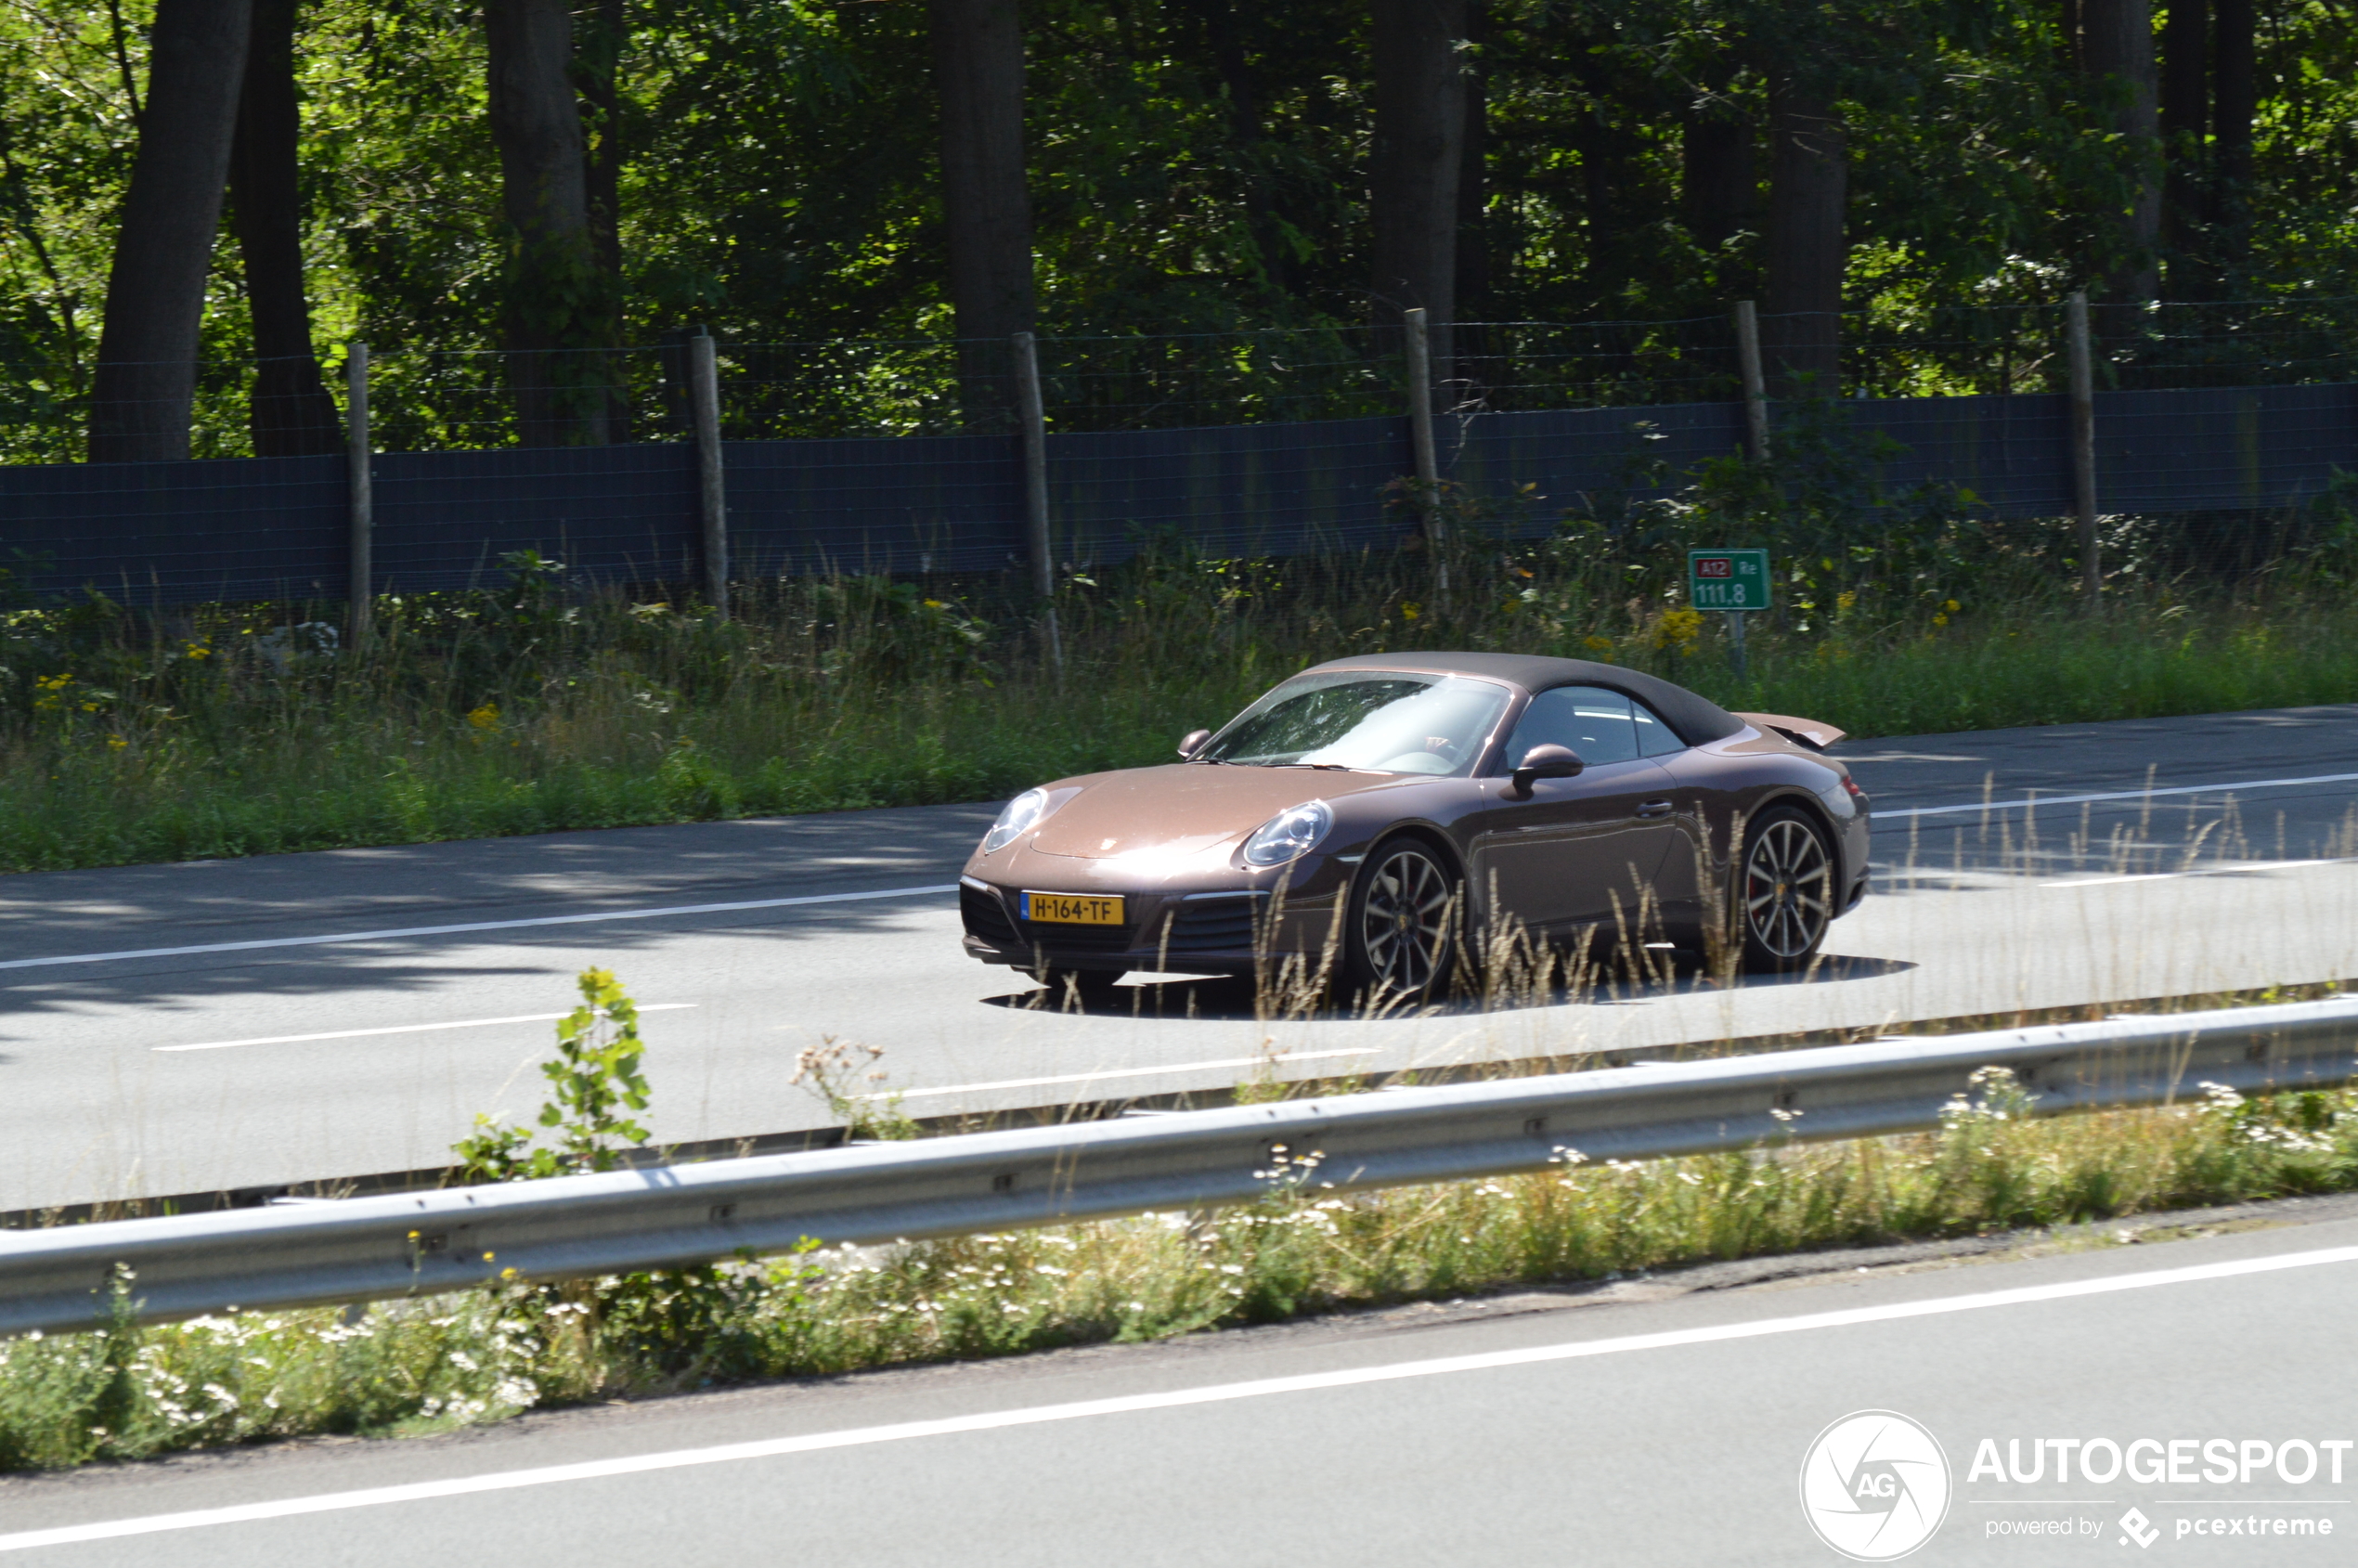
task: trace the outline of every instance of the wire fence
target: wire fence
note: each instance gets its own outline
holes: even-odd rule
[[[1397,414],[1406,393],[1399,330],[1339,326],[1200,334],[1041,337],[1037,356],[1048,429],[1074,433],[1317,421]],[[372,415],[380,448],[402,452],[677,441],[689,437],[687,334],[654,343],[598,351],[378,349],[371,369]],[[1013,430],[1017,383],[1007,342],[937,339],[722,343],[719,361],[723,434],[736,440],[1004,434]],[[1728,402],[1742,395],[1734,330],[1728,316],[1654,321],[1460,323],[1434,333],[1440,401],[1464,414]],[[2124,391],[2358,382],[2358,298],[2280,298],[2095,307],[2097,388]],[[1816,320],[1837,347],[1833,382],[1818,389],[1849,399],[2057,394],[2066,390],[2064,306],[2041,304],[1873,310]],[[341,418],[341,352],[309,362],[209,360],[197,367],[188,452],[201,460],[337,450]],[[88,451],[93,408],[90,366],[0,362],[0,466],[81,461]],[[1761,317],[1773,362],[1777,338],[1811,318]]]
[[[1160,537],[1213,556],[1391,547],[1414,536],[1407,376],[1399,329],[1358,328],[1174,336],[1046,338],[1035,344],[1046,436],[1043,497],[1058,561],[1108,563]],[[370,356],[373,592],[433,591],[492,581],[502,555],[528,549],[609,582],[696,582],[708,518],[690,389],[694,351],[684,334],[647,347],[569,354],[397,350]],[[343,448],[341,362],[198,366],[190,460],[82,462],[93,405],[87,379],[0,376],[0,594],[97,590],[128,603],[343,598],[352,578],[353,472]],[[934,340],[719,344],[715,357],[732,575],[1001,570],[1030,558],[1016,344]],[[1680,493],[1705,461],[1743,448],[1746,424],[1733,323],[1711,317],[1661,323],[1467,323],[1432,333],[1443,477],[1488,508],[1499,530],[1526,534]],[[2112,515],[2243,514],[2309,504],[2358,471],[2358,300],[2287,300],[2096,312],[2095,468],[2100,512]],[[1859,516],[1933,505],[1956,517],[2066,517],[2076,506],[2061,307],[1997,306],[1842,318],[1764,317],[1776,395],[1775,346],[1839,327],[1839,398],[1775,405],[1780,452],[1825,436],[1843,456],[1807,483],[1847,485]],[[117,383],[113,420],[144,418]]]

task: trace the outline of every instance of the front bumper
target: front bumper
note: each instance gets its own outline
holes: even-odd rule
[[[1068,926],[1022,920],[1019,891],[1078,891],[1030,881],[1017,888],[968,875],[960,879],[960,901],[965,952],[980,962],[1029,969],[1135,971],[1252,975],[1267,961],[1296,953],[1319,954],[1335,937],[1335,889],[1306,888],[1299,895],[1288,889],[1245,886],[1144,889],[1092,886],[1087,892],[1121,892],[1127,922],[1120,927]]]

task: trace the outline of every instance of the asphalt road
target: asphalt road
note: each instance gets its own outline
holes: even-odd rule
[[[666,1141],[743,1136],[829,1123],[821,1101],[793,1080],[797,1053],[829,1040],[883,1048],[873,1085],[917,1115],[1224,1085],[1264,1069],[1288,1077],[1656,1045],[2358,976],[2357,706],[1876,741],[1844,747],[1877,806],[1878,896],[1837,926],[1817,975],[1721,991],[1687,983],[1486,1010],[1465,1004],[1403,1018],[1259,1017],[1249,984],[1135,979],[1093,1017],[1061,1008],[1025,979],[965,959],[950,885],[993,808],[953,806],[0,878],[0,1210],[405,1169],[438,1163],[480,1111],[529,1114],[540,1098],[535,1071],[582,966],[611,966],[646,1006],[654,1131]]]
[[[1838,1509],[1815,1497],[1830,1530],[1879,1530],[1885,1548],[1926,1536],[1911,1562],[2009,1564],[2069,1560],[2291,1564],[2348,1562],[2358,1525],[2358,1378],[2345,1342],[2358,1272],[2358,1223],[2348,1201],[2326,1201],[2241,1230],[2160,1244],[1921,1260],[1922,1251],[1781,1261],[1125,1347],[753,1389],[543,1416],[452,1439],[310,1445],[0,1483],[0,1560],[58,1565],[284,1568],[460,1562],[542,1564],[803,1561],[863,1564],[1296,1564],[1837,1563],[1805,1509],[1804,1461],[1825,1431]],[[1889,1415],[1871,1419],[1878,1447],[1845,1441],[1846,1417],[1896,1412],[1930,1436],[1913,1451]]]

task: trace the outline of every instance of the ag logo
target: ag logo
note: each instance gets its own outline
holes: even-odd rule
[[[1800,1489],[1804,1511],[1818,1536],[1840,1554],[1859,1562],[1881,1562],[1905,1557],[1929,1539],[1943,1522],[1950,1501],[1951,1475],[1944,1451],[1926,1428],[1896,1412],[1873,1410],[1854,1413],[1831,1424],[1813,1441],[1803,1462]]]

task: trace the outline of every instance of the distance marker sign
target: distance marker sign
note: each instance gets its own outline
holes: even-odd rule
[[[1764,549],[1736,549],[1732,550],[1697,550],[1689,551],[1690,606],[1696,610],[1725,611],[1764,611],[1770,607],[1769,553]]]

